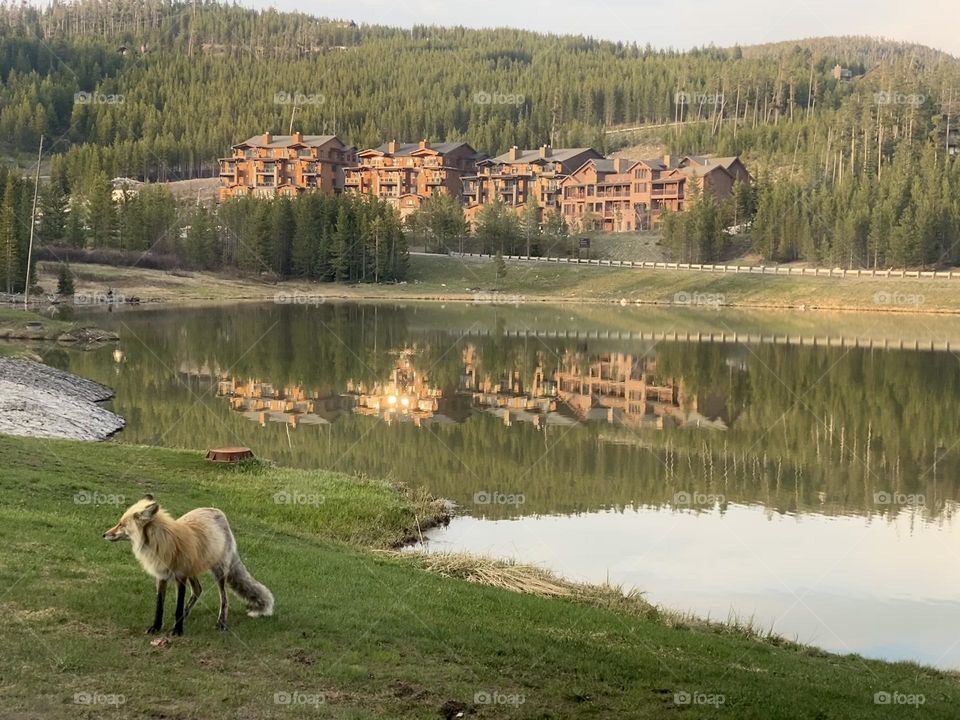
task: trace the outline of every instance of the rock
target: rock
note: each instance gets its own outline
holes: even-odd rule
[[[110,388],[66,372],[29,360],[6,358],[0,358],[0,433],[30,437],[61,438],[81,440],[105,440],[125,426],[125,419],[95,404],[114,396]]]
[[[23,359],[0,358],[0,379],[38,389],[42,389],[68,396],[72,398],[94,403],[109,400],[114,396],[113,390],[106,386],[80,377],[68,372],[51,367],[41,363]]]

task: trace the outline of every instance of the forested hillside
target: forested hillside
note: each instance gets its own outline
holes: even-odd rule
[[[514,145],[593,146],[606,153],[633,142],[663,143],[673,153],[743,154],[759,184],[749,211],[759,214],[754,246],[766,258],[864,265],[953,263],[960,259],[955,245],[960,226],[960,177],[947,152],[948,125],[960,125],[960,61],[925,47],[859,38],[827,38],[752,47],[704,48],[686,52],[522,31],[424,27],[407,30],[201,2],[195,4],[165,0],[83,0],[37,9],[10,2],[0,9],[0,135],[11,151],[30,152],[43,133],[55,158],[52,171],[67,192],[88,186],[98,175],[164,180],[217,174],[217,161],[235,141],[266,130],[281,134],[293,126],[311,133],[335,133],[360,148],[391,139],[466,140],[482,152],[499,153]],[[722,251],[723,244],[695,229],[676,234],[672,247],[679,258],[707,259]],[[837,63],[853,72],[852,80],[837,80],[831,72]],[[609,132],[650,125],[661,126],[625,132]]]
[[[852,144],[841,136],[860,132],[864,114],[871,115],[867,138],[858,137],[855,147],[874,151],[879,113],[890,148],[902,137],[925,139],[935,130],[941,105],[960,78],[957,60],[927,48],[858,39],[826,39],[785,45],[673,52],[574,37],[540,35],[524,31],[421,27],[410,30],[362,26],[290,13],[262,12],[202,2],[195,5],[164,0],[84,0],[55,4],[43,13],[11,3],[0,17],[1,134],[23,149],[33,148],[41,131],[61,139],[57,149],[90,146],[120,174],[184,176],[216,170],[215,160],[233,141],[270,128],[278,133],[288,127],[295,95],[304,96],[295,121],[312,132],[335,132],[359,147],[375,146],[387,138],[466,139],[479,150],[498,154],[513,145],[597,146],[609,150],[603,131],[610,127],[706,118],[710,121],[688,128],[671,143],[684,152],[707,150],[762,156],[778,151],[792,157],[800,128],[800,160],[834,129],[833,153]],[[918,104],[890,104],[878,112],[874,92],[924,96]],[[855,83],[838,82],[829,73],[837,62],[869,77]],[[89,164],[93,151],[77,153]]]

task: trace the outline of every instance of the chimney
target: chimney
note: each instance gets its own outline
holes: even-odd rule
[[[663,161],[664,165],[668,168],[672,168],[673,159],[671,155],[666,153],[663,157]]]
[[[520,152],[517,146],[512,146],[509,152],[509,160],[514,161],[518,160],[520,156]]]
[[[397,143],[395,139],[388,142],[387,147],[387,152],[390,154],[395,154],[397,151]]]
[[[624,158],[619,158],[614,158],[614,171],[619,174],[624,172],[626,168],[626,162]]]
[[[263,144],[268,145],[272,142],[272,137],[271,132],[267,131],[263,134],[262,138]]]
[[[293,138],[292,139],[294,143],[302,143],[303,141],[303,135],[301,131],[298,131],[293,134]]]
[[[426,139],[424,139],[420,141],[419,145],[419,149],[423,150],[427,148],[428,147],[428,143]]]
[[[541,159],[546,159],[552,156],[552,147],[549,145],[542,145],[539,150],[539,154]]]

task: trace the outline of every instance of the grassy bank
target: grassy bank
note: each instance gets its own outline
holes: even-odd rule
[[[205,463],[199,454],[109,444],[95,445],[1,438],[0,512],[0,715],[19,718],[112,717],[210,718],[215,717],[283,718],[313,714],[333,718],[452,718],[460,709],[477,718],[661,717],[668,712],[691,718],[724,714],[739,718],[888,718],[892,708],[874,703],[875,692],[924,695],[924,717],[954,717],[960,691],[957,677],[907,664],[890,664],[828,654],[730,630],[674,623],[637,599],[613,602],[608,595],[551,599],[458,580],[467,571],[447,565],[444,576],[375,550],[393,545],[431,521],[437,509],[426,500],[381,482],[328,473],[262,468],[220,468]],[[143,632],[152,615],[152,584],[135,563],[128,546],[105,543],[99,536],[131,502],[149,490],[175,515],[202,504],[220,506],[228,515],[248,567],[277,597],[276,617],[252,620],[234,609],[229,633],[215,631],[216,595],[211,582],[187,623],[187,635],[156,647]],[[687,694],[699,700],[723,701],[721,705],[684,704]]]
[[[58,342],[82,346],[117,339],[114,333],[100,330],[88,323],[74,323],[42,316],[32,311],[25,311],[15,307],[0,305],[0,341],[17,341]],[[0,355],[16,353],[18,349],[0,344]]]
[[[273,299],[279,292],[356,299],[369,298],[451,300],[470,299],[497,291],[509,297],[556,302],[617,302],[712,306],[717,303],[742,308],[793,308],[918,313],[960,313],[960,281],[941,279],[850,278],[717,274],[688,271],[662,271],[508,261],[506,277],[498,281],[492,259],[457,259],[444,256],[411,256],[408,282],[398,285],[354,285],[295,282],[276,283],[204,273],[172,272],[91,265],[73,266],[78,293],[104,293],[108,287],[125,296],[151,300],[187,302]],[[41,282],[55,282],[56,267],[45,263],[41,268]]]
[[[26,330],[30,328],[42,328],[51,333],[65,331],[70,327],[70,323],[45,317],[35,312],[22,310],[22,303],[20,306],[0,305],[0,338],[7,334]]]

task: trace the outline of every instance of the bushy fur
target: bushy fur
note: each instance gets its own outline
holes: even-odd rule
[[[221,597],[219,626],[226,628],[227,598],[224,585],[229,585],[247,604],[250,617],[269,616],[273,613],[274,599],[272,593],[252,577],[237,553],[236,542],[224,512],[214,508],[197,508],[175,520],[149,495],[130,507],[115,526],[103,534],[110,541],[130,540],[136,557],[145,571],[156,579],[158,595],[156,620],[149,631],[158,632],[162,623],[162,609],[167,582],[177,582],[178,592],[176,635],[182,633],[183,620],[202,593],[198,577],[209,570],[217,579]],[[183,595],[187,582],[192,586],[192,596],[187,607],[183,608]]]

